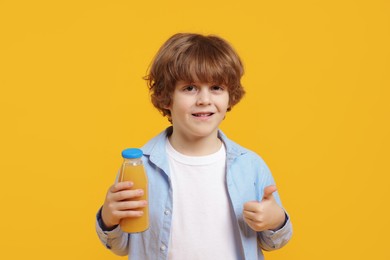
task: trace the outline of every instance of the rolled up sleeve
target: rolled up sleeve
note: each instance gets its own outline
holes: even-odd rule
[[[258,241],[260,246],[263,250],[270,251],[278,249],[282,247],[288,243],[292,236],[292,225],[290,219],[290,218],[286,212],[286,221],[283,227],[276,231],[269,230],[261,231],[263,232],[258,232]]]

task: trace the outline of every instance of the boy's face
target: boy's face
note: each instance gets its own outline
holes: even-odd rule
[[[172,124],[174,129],[174,133],[186,138],[191,138],[216,137],[219,125],[225,116],[229,105],[229,95],[227,87],[208,83],[194,82],[196,83],[189,83],[181,81],[176,83],[172,98],[171,104],[168,108],[171,113]]]

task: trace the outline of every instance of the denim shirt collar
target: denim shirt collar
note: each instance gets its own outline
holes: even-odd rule
[[[167,157],[166,152],[166,140],[167,136],[171,135],[173,128],[171,125],[151,140],[141,148],[145,156],[149,157],[150,161],[163,170],[169,175],[169,169]],[[226,148],[226,152],[227,166],[228,166],[238,157],[249,152],[249,151],[231,140],[220,130],[218,130],[218,136],[224,144]]]

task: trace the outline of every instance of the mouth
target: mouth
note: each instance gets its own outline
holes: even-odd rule
[[[209,117],[213,115],[215,113],[195,113],[191,115],[194,115],[192,116],[199,117]]]

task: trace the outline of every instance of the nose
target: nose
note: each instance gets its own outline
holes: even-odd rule
[[[197,101],[197,105],[207,105],[211,104],[211,95],[208,89],[209,88],[201,88],[201,89],[198,93]]]

